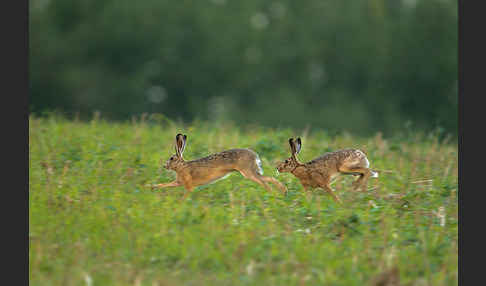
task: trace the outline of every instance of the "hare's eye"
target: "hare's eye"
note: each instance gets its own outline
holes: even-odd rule
[[[288,160],[285,160],[285,163],[288,163]]]
[[[170,160],[173,160],[175,158],[171,157],[170,156]]]

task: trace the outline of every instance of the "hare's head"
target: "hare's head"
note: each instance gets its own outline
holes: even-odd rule
[[[183,165],[184,161],[182,155],[184,151],[186,145],[187,135],[177,134],[176,136],[175,149],[176,153],[169,158],[164,166],[167,169],[171,170],[175,170],[179,168]]]
[[[289,143],[291,151],[291,156],[285,160],[279,163],[276,167],[279,173],[290,172],[292,172],[296,167],[300,165],[296,157],[296,155],[300,152],[301,148],[301,138],[297,138],[294,142],[294,138],[289,138]]]

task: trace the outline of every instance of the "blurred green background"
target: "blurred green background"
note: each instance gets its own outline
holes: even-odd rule
[[[119,0],[34,0],[29,2],[30,88],[30,112],[41,115],[57,109],[73,117],[77,112],[81,118],[91,118],[94,111],[100,111],[103,118],[114,120],[126,120],[144,113],[160,113],[172,119],[187,122],[194,120],[231,121],[241,125],[257,124],[272,127],[321,128],[331,131],[347,131],[362,135],[372,134],[379,131],[391,135],[406,126],[423,130],[440,129],[457,136],[457,33],[458,29],[457,0],[381,0],[359,1],[344,0],[272,1],[250,0],[241,1],[229,0],[172,1],[156,0],[135,1]]]

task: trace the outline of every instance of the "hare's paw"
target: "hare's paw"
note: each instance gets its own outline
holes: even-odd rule
[[[358,181],[354,181],[351,185],[352,191],[357,191],[360,186],[360,182],[357,180]]]
[[[154,190],[159,189],[163,186],[160,186],[164,184],[146,184],[145,187],[149,188],[153,191]]]

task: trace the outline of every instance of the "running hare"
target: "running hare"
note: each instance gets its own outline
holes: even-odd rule
[[[291,157],[278,164],[277,169],[278,172],[289,172],[298,178],[305,189],[309,187],[314,188],[320,187],[330,194],[338,203],[342,202],[339,198],[333,191],[330,185],[333,178],[340,174],[344,174],[359,175],[359,177],[352,185],[354,191],[360,187],[365,191],[367,187],[367,182],[369,177],[378,177],[378,173],[369,169],[369,162],[366,156],[362,151],[355,149],[346,149],[333,152],[327,153],[313,160],[306,163],[302,163],[297,160],[296,155],[301,151],[301,139],[297,137],[297,141],[290,137],[289,142],[291,150]]]
[[[254,151],[247,149],[233,149],[210,155],[206,157],[190,161],[184,161],[182,156],[186,145],[187,135],[177,134],[175,148],[176,154],[172,155],[167,161],[164,168],[175,171],[177,176],[175,181],[168,183],[155,185],[154,188],[158,188],[182,186],[189,191],[184,197],[185,198],[194,187],[207,184],[215,181],[227,175],[231,172],[236,171],[240,172],[243,176],[261,185],[266,189],[270,191],[271,189],[267,182],[275,184],[279,189],[285,193],[287,191],[284,185],[274,178],[263,176],[263,172],[261,168],[261,162],[258,155]]]

